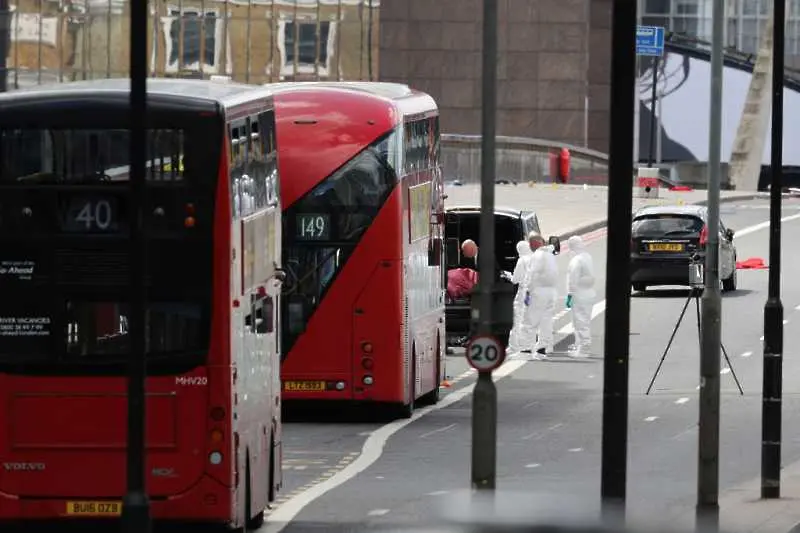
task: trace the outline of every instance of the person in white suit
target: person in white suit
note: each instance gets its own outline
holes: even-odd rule
[[[569,351],[570,355],[577,357],[587,357],[591,350],[591,314],[596,294],[594,286],[595,282],[593,259],[586,249],[582,238],[578,236],[573,236],[568,239],[568,249],[573,256],[568,264],[567,273],[567,296],[566,307],[571,309],[573,327],[575,339],[575,344],[571,346]]]
[[[553,322],[555,307],[555,297],[557,290],[558,269],[554,254],[553,246],[546,245],[542,236],[536,232],[530,232],[528,240],[530,247],[533,251],[529,272],[527,287],[530,294],[530,303],[527,307],[525,321],[530,330],[538,332],[538,339],[531,343],[531,352],[535,352],[531,358],[536,359],[543,359],[553,351]]]
[[[530,300],[530,296],[527,286],[527,281],[533,253],[527,241],[523,240],[517,243],[516,248],[519,257],[512,275],[512,283],[518,286],[513,305],[513,325],[510,333],[508,349],[509,352],[517,352],[529,349],[532,341],[532,333],[525,320],[526,308]]]

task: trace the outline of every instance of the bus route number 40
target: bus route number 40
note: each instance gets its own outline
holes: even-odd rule
[[[505,358],[505,348],[497,339],[491,336],[476,336],[471,339],[466,347],[466,354],[468,362],[472,367],[479,371],[490,371],[495,369],[501,365]]]

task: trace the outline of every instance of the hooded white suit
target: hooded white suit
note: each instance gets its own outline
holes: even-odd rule
[[[519,241],[516,246],[519,257],[512,275],[512,282],[518,286],[513,305],[514,316],[512,329],[510,333],[508,351],[515,352],[528,349],[532,343],[534,332],[530,329],[525,321],[525,313],[526,309],[525,300],[525,296],[528,291],[527,281],[533,253],[527,241]]]
[[[594,288],[595,280],[592,256],[586,250],[582,238],[578,236],[573,236],[568,239],[568,247],[573,256],[568,265],[567,280],[567,293],[572,296],[572,319],[575,338],[574,350],[576,354],[583,355],[587,354],[591,348],[591,311],[596,297],[596,293]]]
[[[537,248],[532,257],[529,269],[529,275],[527,286],[531,294],[531,301],[526,310],[526,324],[534,331],[538,331],[538,343],[532,345],[531,351],[544,350],[553,351],[553,319],[557,289],[558,270],[552,246],[546,245]]]

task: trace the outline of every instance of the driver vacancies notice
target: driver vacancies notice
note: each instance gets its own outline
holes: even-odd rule
[[[48,336],[50,333],[50,325],[51,321],[49,317],[0,317],[0,337],[35,337]]]

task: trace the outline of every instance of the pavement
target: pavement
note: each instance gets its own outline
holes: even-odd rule
[[[540,221],[541,229],[546,236],[554,235],[564,240],[571,235],[588,232],[603,227],[606,223],[608,211],[608,186],[583,186],[556,184],[495,185],[495,205],[535,211]],[[707,190],[697,190],[678,192],[659,189],[657,198],[633,198],[633,210],[650,205],[660,205],[705,204],[707,197]],[[461,186],[449,185],[444,191],[448,196],[445,201],[446,207],[461,205],[480,205],[480,185],[465,185]],[[760,193],[733,191],[721,191],[721,202],[727,202],[766,197],[766,193]]]

